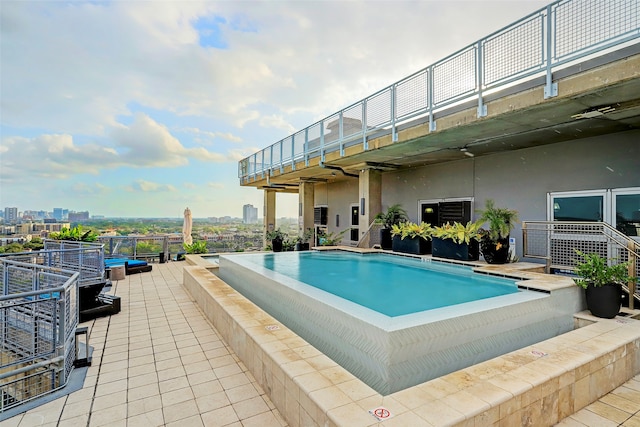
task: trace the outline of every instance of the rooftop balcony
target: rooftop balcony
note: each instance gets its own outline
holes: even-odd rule
[[[482,156],[506,150],[512,150],[640,128],[640,7],[637,1],[590,2],[571,0],[555,2],[413,74],[279,141],[239,162],[240,185],[297,193],[300,181],[333,181],[345,178],[338,170],[350,174],[369,168],[385,171],[451,161],[469,156]]]

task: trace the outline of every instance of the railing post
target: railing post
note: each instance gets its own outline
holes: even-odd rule
[[[434,85],[433,70],[433,66],[429,66],[427,71],[428,75],[427,94],[427,107],[429,115],[429,131],[432,132],[436,131],[436,123],[434,119],[433,111],[434,107]]]
[[[284,139],[283,142],[280,143],[280,154],[279,159],[280,169],[280,173],[283,173],[284,171],[284,161],[283,163],[284,155]]]
[[[304,144],[303,153],[305,161],[305,167],[309,167],[309,149],[308,142],[309,144],[308,137],[308,128],[305,128],[305,140]]]
[[[637,271],[636,267],[637,263],[636,251],[636,244],[632,241],[627,241],[627,247],[629,256],[628,275],[633,278],[628,281],[629,295],[629,309],[634,309],[635,303],[635,298],[637,275]]]
[[[339,148],[340,156],[343,157],[344,155],[344,118],[343,111],[340,111],[339,116]]]
[[[478,94],[478,101],[477,116],[478,118],[487,116],[487,107],[483,101],[483,86],[484,82],[483,65],[482,42],[478,40],[476,48],[476,62],[477,60],[476,69],[476,75],[477,79],[476,82]]]
[[[552,16],[552,5],[547,5],[547,17],[546,40],[546,47],[547,51],[546,58],[546,84],[544,90],[544,97],[545,99],[557,96],[558,94],[558,87],[557,83],[553,83],[552,74],[552,50],[554,43],[553,37],[555,33],[552,30],[552,25],[553,21]]]
[[[323,164],[325,160],[324,137],[324,121],[323,119],[320,123],[320,160]]]
[[[398,142],[398,134],[396,126],[396,86],[395,84],[391,86],[391,102],[390,109],[391,107],[390,115],[391,113],[392,134],[392,142]]]
[[[291,165],[292,171],[296,170],[295,163],[295,147],[296,137],[295,139],[296,134],[295,133],[291,139]]]
[[[363,120],[362,121],[363,143],[363,151],[367,151],[368,149],[367,132],[367,101],[368,97],[363,100],[362,107],[362,116]]]

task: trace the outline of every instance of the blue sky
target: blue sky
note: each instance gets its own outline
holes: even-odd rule
[[[546,5],[542,0],[471,0],[215,1],[211,2],[142,0],[92,2],[2,0],[0,8],[0,207],[51,211],[55,206],[78,211],[88,210],[92,215],[139,217],[180,217],[188,205],[195,217],[242,216],[242,205],[249,203],[257,207],[262,217],[263,191],[239,186],[237,174],[239,160],[430,64]],[[277,216],[297,217],[297,195],[278,196]]]

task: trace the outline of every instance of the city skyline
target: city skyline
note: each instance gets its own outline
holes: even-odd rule
[[[470,1],[226,2],[3,2],[1,10],[0,73],[2,81],[0,144],[0,206],[52,206],[109,217],[180,217],[187,205],[196,217],[238,216],[247,203],[262,209],[263,191],[239,186],[237,174],[239,160],[426,66],[544,6],[547,2],[530,0]],[[298,202],[296,194],[278,194],[276,217],[296,217]]]

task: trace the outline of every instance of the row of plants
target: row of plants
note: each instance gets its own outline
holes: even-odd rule
[[[302,251],[310,249],[310,242],[314,237],[314,229],[308,228],[302,235],[291,238],[283,232],[279,227],[266,233],[266,239],[271,242],[271,249],[274,252],[289,251]],[[325,232],[319,231],[318,236],[318,244],[321,246],[334,246],[340,244],[344,235],[349,229],[338,232]]]
[[[480,217],[477,221],[464,224],[459,222],[447,223],[441,226],[431,226],[431,224],[410,222],[404,209],[398,204],[390,206],[386,213],[377,215],[376,219],[384,226],[381,235],[381,248],[416,254],[424,254],[431,253],[435,256],[469,261],[479,259],[480,250],[487,262],[494,264],[506,263],[509,259],[509,235],[517,220],[517,211],[496,207],[493,200],[487,200],[484,210],[479,210]],[[481,228],[486,222],[488,229]]]

